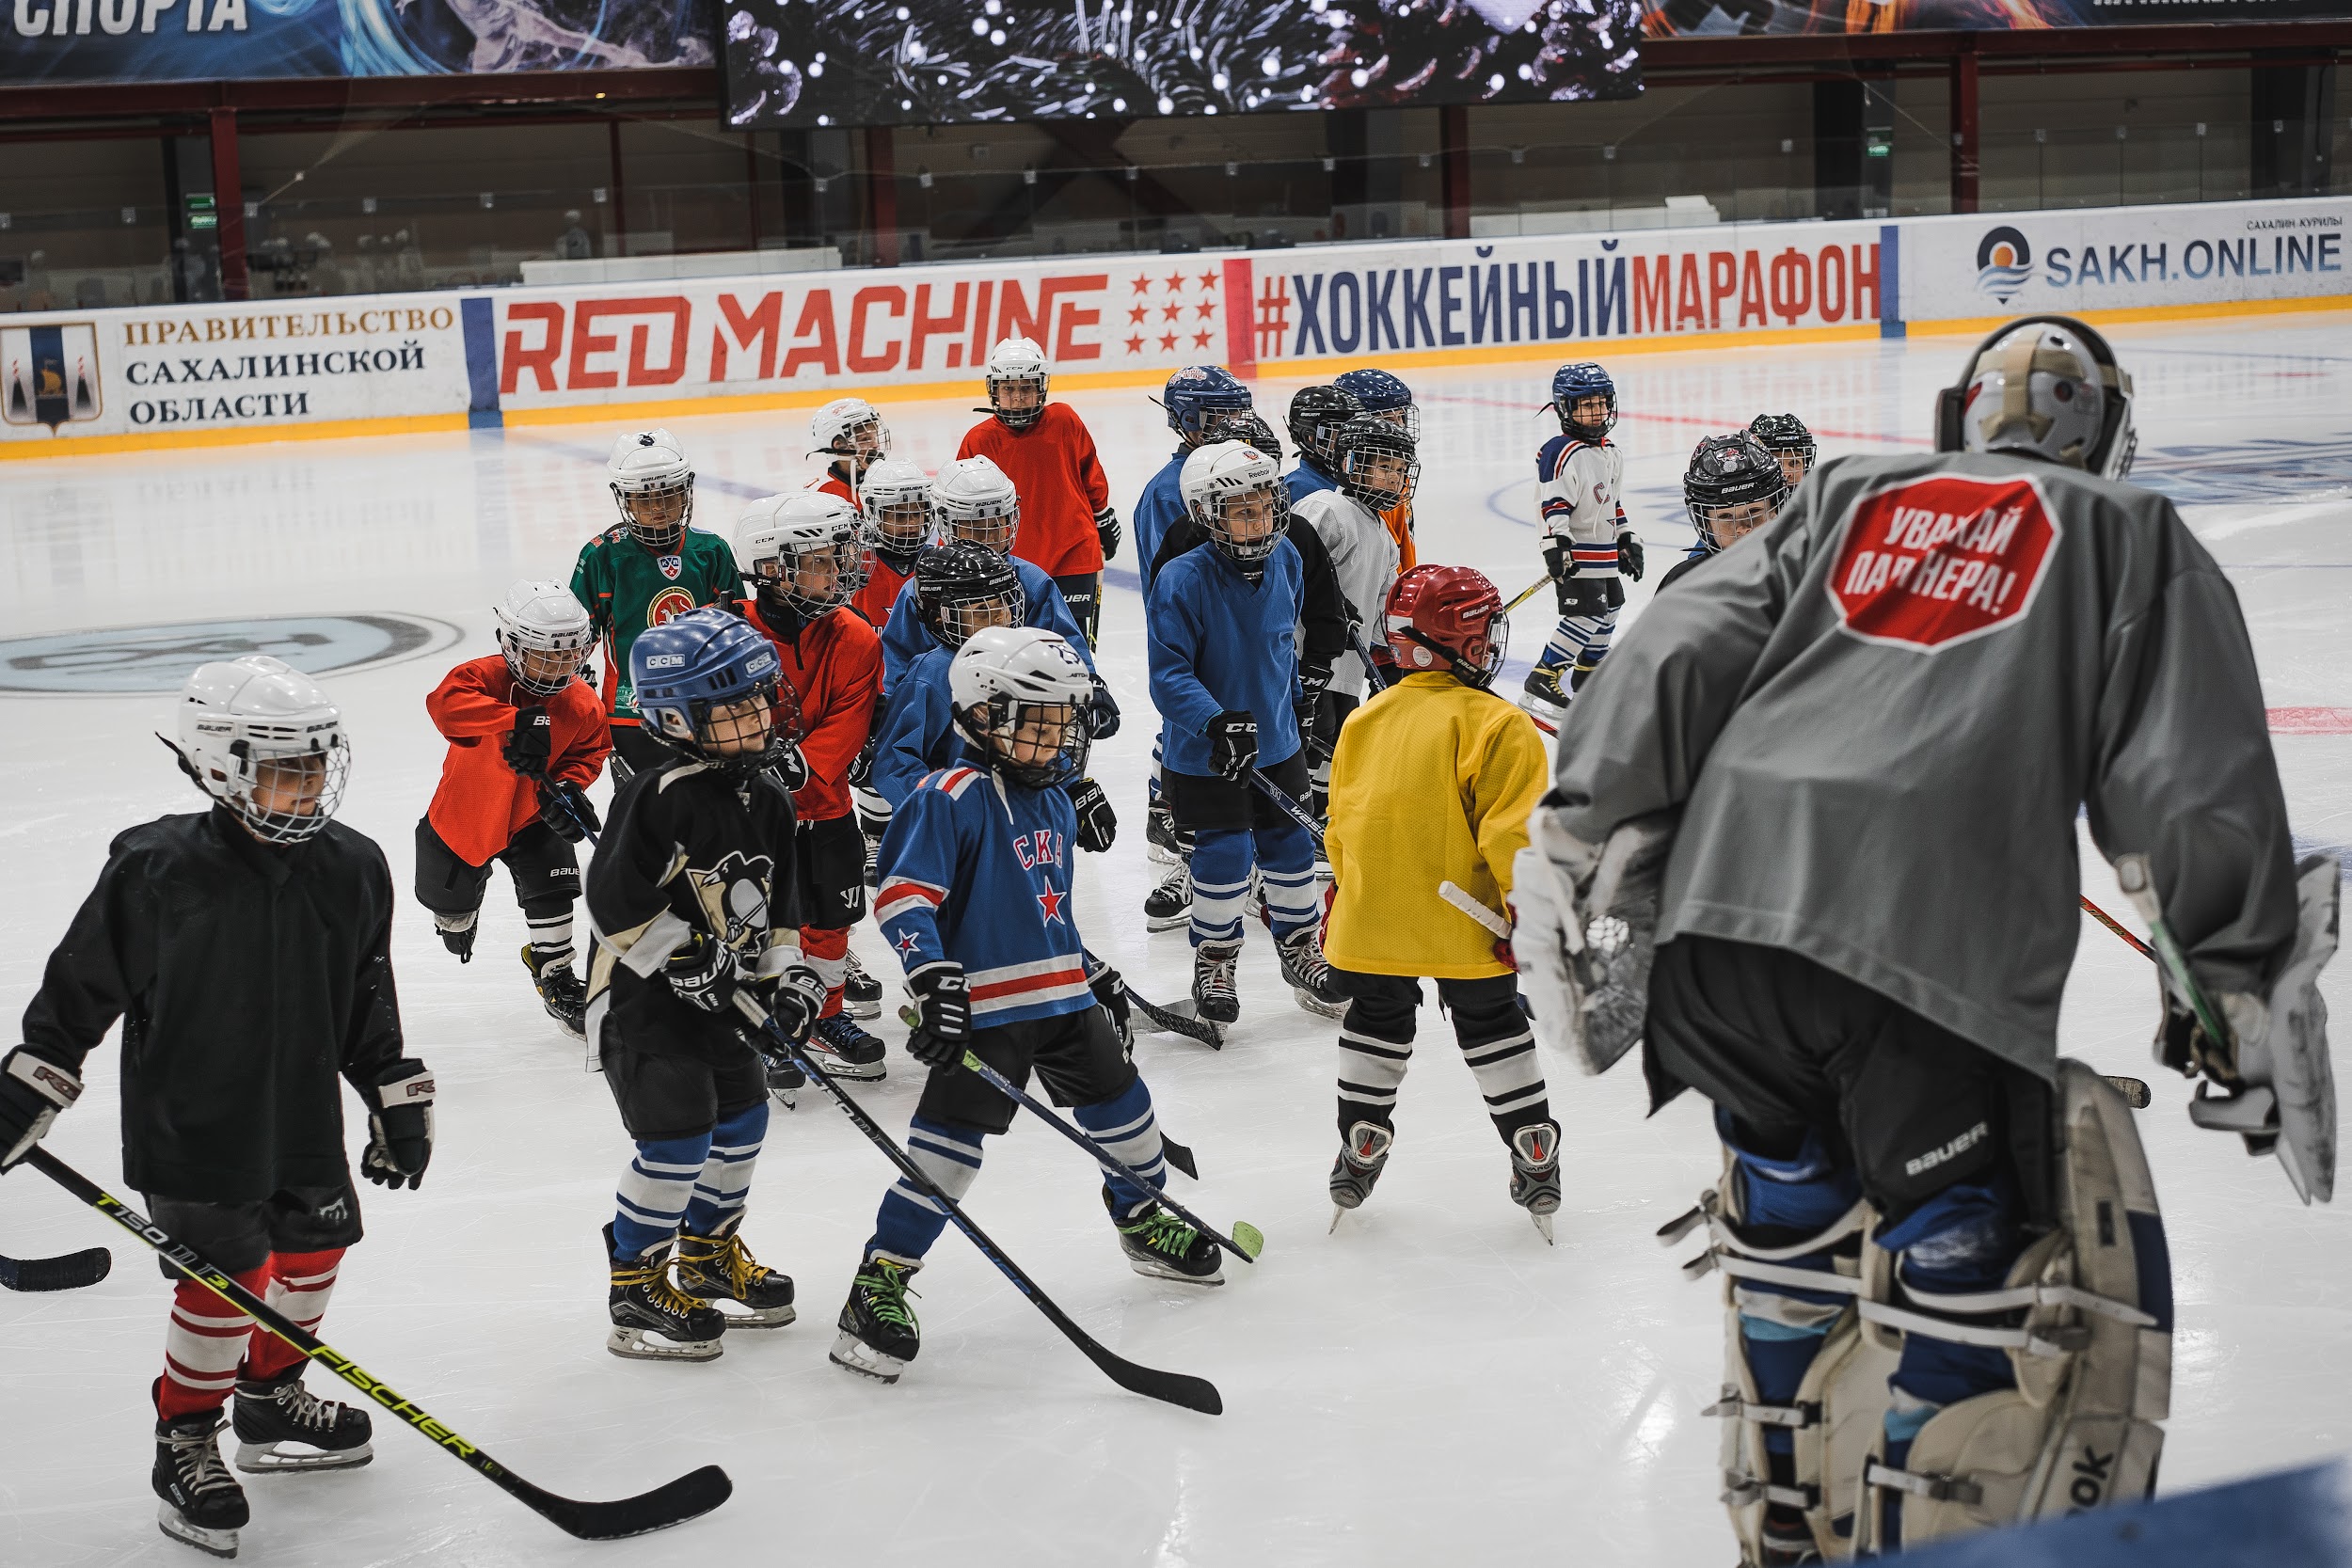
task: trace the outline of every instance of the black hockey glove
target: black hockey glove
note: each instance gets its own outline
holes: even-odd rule
[[[422,1062],[405,1058],[391,1066],[370,1094],[370,1142],[362,1160],[362,1174],[368,1180],[390,1188],[419,1188],[432,1153],[435,1081]]]
[[[78,1101],[83,1085],[75,1074],[20,1046],[0,1062],[0,1172],[23,1160],[47,1132],[56,1115]]]
[[[669,957],[662,971],[676,997],[708,1013],[721,1013],[730,1008],[737,980],[737,955],[731,947],[699,930]]]
[[[1123,1050],[1132,1051],[1132,1031],[1130,1022],[1130,1002],[1123,979],[1118,971],[1106,964],[1100,964],[1089,974],[1089,988],[1096,1001],[1109,1016],[1118,1032]]]
[[[963,967],[951,959],[922,964],[907,976],[907,986],[914,993],[917,1020],[906,1046],[911,1055],[928,1065],[940,1066],[959,1062],[971,1038],[971,1017],[968,986]]]
[[[1120,717],[1115,703],[1111,701],[1106,684],[1098,675],[1094,679],[1094,699],[1088,708],[1087,721],[1089,738],[1104,738],[1116,734],[1120,726]]]
[[[518,707],[511,731],[502,743],[502,753],[507,766],[518,775],[535,779],[546,775],[551,753],[551,721],[543,707]]]
[[[879,728],[870,728],[866,741],[847,770],[846,780],[851,786],[862,789],[870,787],[874,756],[879,740]]]
[[[808,967],[795,963],[779,977],[755,982],[755,991],[780,1031],[796,1046],[807,1042],[829,994],[823,979]],[[786,1064],[791,1059],[768,1032],[762,1032],[760,1053],[772,1066]]]
[[[583,790],[574,783],[550,781],[541,785],[539,792],[539,816],[546,825],[568,844],[579,844],[589,835],[602,832],[602,823],[593,804]]]
[[[761,758],[762,776],[768,782],[788,795],[808,784],[810,772],[804,756],[797,743],[780,734],[771,734]]]
[[[1314,727],[1321,699],[1327,689],[1334,673],[1328,663],[1302,662],[1299,669],[1298,688],[1294,710],[1302,732],[1311,731]]]
[[[1556,534],[1548,538],[1542,552],[1548,571],[1555,584],[1564,584],[1578,574],[1569,541]]]
[[[1090,778],[1081,778],[1065,786],[1077,816],[1077,841],[1079,848],[1095,853],[1106,852],[1114,843],[1117,828],[1116,816],[1101,785]]]
[[[441,925],[442,916],[435,915],[436,930],[446,948],[463,963],[469,962],[479,930],[478,911],[465,915],[465,923],[461,927]]]
[[[1101,552],[1106,562],[1116,557],[1122,539],[1121,526],[1115,508],[1106,504],[1093,515]]]
[[[1620,574],[1637,582],[1643,579],[1645,569],[1645,556],[1643,544],[1638,535],[1630,530],[1618,533],[1616,541]]]
[[[1206,727],[1205,734],[1211,744],[1211,766],[1216,773],[1231,782],[1241,782],[1255,766],[1258,755],[1258,721],[1248,711],[1228,710],[1214,717]]]

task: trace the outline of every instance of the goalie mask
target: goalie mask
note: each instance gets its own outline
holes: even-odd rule
[[[763,617],[790,623],[811,621],[848,602],[866,581],[867,570],[862,520],[856,509],[831,493],[807,490],[755,500],[737,524],[735,547],[738,562],[754,584]]]
[[[1937,450],[1944,451],[2012,452],[2031,455],[2119,482],[2128,475],[2137,442],[2132,420],[2133,384],[2104,338],[2080,321],[2060,315],[2023,318],[1994,332],[1973,354],[1959,382],[1938,394]]]
[[[1089,712],[1094,700],[1094,679],[1081,658],[1058,634],[1031,627],[993,627],[975,633],[955,655],[949,673],[951,705],[958,731],[994,770],[1025,788],[1042,789],[1067,784],[1083,774],[1089,746]]]
[[[1263,575],[1264,563],[1281,539],[1289,520],[1288,492],[1275,459],[1238,441],[1224,441],[1200,448],[1187,457],[1180,473],[1180,492],[1188,514],[1210,537],[1216,548],[1253,582]]]
[[[659,554],[677,554],[692,515],[693,470],[677,441],[664,429],[654,429],[627,434],[618,438],[608,460],[608,482],[621,515],[632,537],[649,551]]]
[[[1686,508],[1700,540],[1709,553],[1718,553],[1777,515],[1790,491],[1782,463],[1752,436],[1744,433],[1702,438],[1692,454],[1683,483]]]
[[[193,673],[181,689],[177,752],[184,769],[206,794],[234,814],[256,838],[275,846],[300,843],[322,832],[338,810],[349,771],[349,749],[337,706],[312,679],[273,657],[252,656],[206,664]]]
[[[553,581],[525,581],[513,584],[494,610],[498,643],[516,683],[526,691],[545,697],[562,692],[579,674],[583,660],[596,637],[589,614],[566,587]]]

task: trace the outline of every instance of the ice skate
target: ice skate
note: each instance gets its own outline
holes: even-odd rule
[[[670,1278],[670,1245],[663,1244],[635,1260],[612,1259],[609,1307],[612,1326],[606,1344],[611,1353],[622,1358],[706,1362],[723,1354],[726,1321],[715,1308],[678,1291]],[[612,1257],[613,1234],[610,1224],[603,1230],[609,1258]]]
[[[916,1267],[868,1257],[855,1278],[837,1323],[840,1332],[829,1357],[837,1367],[886,1383],[895,1383],[920,1349],[919,1324],[906,1299],[913,1293],[907,1285]]]
[[[1241,947],[1239,942],[1203,942],[1195,951],[1195,972],[1192,993],[1197,1017],[1215,1025],[1230,1025],[1239,1019],[1239,1003],[1235,981],[1235,968]]]
[[[1562,1184],[1557,1164],[1559,1131],[1554,1124],[1548,1122],[1521,1128],[1511,1136],[1513,1173],[1510,1187],[1511,1200],[1527,1210],[1535,1226],[1549,1245],[1554,1239],[1552,1217],[1562,1203]]]
[[[1332,1167],[1328,1180],[1330,1196],[1336,1208],[1330,1229],[1334,1231],[1346,1212],[1361,1206],[1375,1185],[1389,1154],[1395,1134],[1390,1128],[1367,1121],[1359,1121],[1353,1126]]]
[[[1335,1019],[1345,1015],[1349,1001],[1338,986],[1333,971],[1322,955],[1318,931],[1311,926],[1277,943],[1281,977],[1290,985],[1300,1006],[1311,1013]]]
[[[223,1423],[219,1413],[212,1410],[159,1422],[155,1430],[156,1451],[151,1483],[161,1503],[157,1521],[164,1535],[222,1559],[235,1558],[238,1550],[238,1530],[249,1521],[249,1506],[242,1487],[220,1458],[216,1435]]]
[[[233,1429],[240,1445],[235,1468],[250,1473],[361,1466],[372,1461],[372,1423],[365,1410],[311,1395],[302,1384],[307,1360],[268,1380],[238,1379],[233,1404]]]
[[[866,972],[853,952],[847,955],[843,990],[843,1008],[850,1017],[861,1020],[878,1017],[882,1009],[883,985]]]
[[[521,958],[550,1018],[572,1037],[585,1041],[586,990],[568,961],[541,966],[531,944],[523,944]]]
[[[1564,716],[1570,700],[1569,693],[1562,687],[1560,668],[1540,665],[1531,670],[1523,682],[1520,707],[1539,719],[1556,722]]]
[[[1163,864],[1177,864],[1183,862],[1183,850],[1170,811],[1165,804],[1154,800],[1147,810],[1147,847],[1149,860]]]
[[[682,1234],[677,1243],[676,1286],[681,1293],[710,1305],[724,1299],[744,1307],[745,1311],[723,1313],[727,1329],[781,1327],[795,1321],[794,1286],[790,1277],[758,1263],[739,1237],[740,1212],[727,1219],[712,1238]]]
[[[1179,863],[1146,898],[1144,906],[1147,931],[1160,931],[1180,927],[1189,923],[1193,895],[1188,865]]]
[[[1154,1199],[1140,1210],[1121,1217],[1115,1194],[1106,1184],[1101,1192],[1131,1266],[1140,1275],[1204,1286],[1223,1285],[1221,1248]]]
[[[822,1066],[834,1078],[862,1081],[882,1080],[886,1074],[884,1042],[860,1026],[847,1012],[818,1019],[807,1045],[822,1058]]]

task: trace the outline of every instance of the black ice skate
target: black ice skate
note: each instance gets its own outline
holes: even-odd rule
[[[1353,1125],[1329,1174],[1328,1185],[1335,1211],[1330,1228],[1333,1232],[1346,1212],[1361,1206],[1378,1180],[1393,1142],[1392,1129],[1375,1123],[1360,1120]]]
[[[1511,1200],[1526,1209],[1549,1245],[1553,1243],[1553,1215],[1562,1204],[1562,1184],[1557,1164],[1559,1131],[1556,1125],[1547,1122],[1518,1129],[1511,1137],[1514,1172],[1510,1187]]]
[[[542,966],[530,943],[521,947],[521,958],[550,1018],[574,1038],[585,1040],[586,990],[568,961]]]
[[[1322,955],[1318,931],[1311,926],[1277,943],[1282,979],[1294,989],[1295,995],[1301,1008],[1327,1018],[1340,1018],[1347,1012],[1348,999],[1339,988],[1333,971]]]
[[[1155,800],[1148,806],[1146,823],[1147,848],[1149,860],[1165,864],[1180,863],[1183,858],[1177,832],[1169,807]]]
[[[156,1451],[151,1483],[161,1503],[157,1523],[165,1535],[219,1558],[234,1558],[238,1549],[238,1530],[249,1521],[249,1508],[244,1491],[220,1457],[216,1435],[223,1424],[219,1412],[204,1412],[159,1422],[155,1430]]]
[[[677,1291],[669,1275],[671,1246],[664,1244],[631,1261],[613,1257],[613,1228],[608,1224],[603,1232],[611,1265],[610,1315],[612,1327],[606,1345],[611,1353],[623,1358],[699,1362],[714,1359],[723,1354],[726,1321],[715,1308]]]
[[[1144,906],[1147,930],[1156,931],[1175,928],[1189,924],[1193,895],[1188,866],[1179,863],[1147,896]]]
[[[1132,1268],[1141,1275],[1205,1286],[1222,1286],[1221,1249],[1154,1199],[1140,1209],[1122,1215],[1115,1194],[1106,1184],[1101,1192]]]
[[[1560,668],[1538,665],[1533,669],[1523,682],[1521,706],[1537,718],[1554,721],[1563,715],[1570,700],[1569,693],[1562,688]]]
[[[1219,1025],[1234,1023],[1240,1015],[1235,978],[1235,967],[1242,944],[1235,942],[1204,942],[1195,949],[1195,973],[1192,991],[1197,1016],[1205,1022]]]
[[[854,953],[847,954],[843,991],[843,1009],[851,1017],[862,1020],[878,1017],[882,1009],[883,984],[864,971]]]
[[[729,1217],[712,1238],[682,1233],[677,1243],[676,1285],[681,1293],[707,1303],[728,1299],[747,1310],[722,1314],[729,1329],[779,1327],[795,1321],[794,1286],[789,1276],[758,1264],[739,1237],[740,1212]]]
[[[919,1325],[907,1299],[912,1292],[907,1285],[916,1267],[868,1256],[860,1270],[837,1322],[840,1332],[829,1356],[835,1366],[886,1383],[895,1383],[920,1348]]]
[[[249,1473],[362,1466],[372,1461],[372,1424],[366,1411],[310,1394],[302,1384],[307,1360],[268,1380],[238,1379],[233,1406],[233,1430],[240,1443],[235,1467]]]
[[[860,1026],[847,1012],[818,1019],[807,1044],[822,1060],[820,1064],[834,1078],[866,1081],[882,1079],[886,1074],[884,1042]]]

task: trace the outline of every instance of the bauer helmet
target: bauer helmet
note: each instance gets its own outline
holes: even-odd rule
[[[1793,414],[1769,415],[1758,415],[1748,427],[1749,433],[1777,458],[1789,485],[1793,488],[1813,467],[1818,457],[1818,443],[1803,421]]]
[[[1180,492],[1188,515],[1208,534],[1216,548],[1254,582],[1263,572],[1265,562],[1280,541],[1289,521],[1288,491],[1276,460],[1238,441],[1228,440],[1202,447],[1188,455],[1180,473]]]
[[[1049,378],[1044,353],[1037,343],[1025,337],[1016,336],[997,343],[989,356],[985,372],[989,410],[1009,428],[1017,432],[1028,429],[1040,420],[1046,401]],[[1008,406],[1005,391],[1015,386],[1034,387],[1034,399],[1022,406]]]
[[[934,523],[940,541],[960,540],[982,545],[1001,555],[1009,555],[1018,531],[1021,501],[1012,481],[986,455],[954,460],[943,467],[929,492]]]
[[[1027,608],[1018,571],[1010,560],[978,545],[961,541],[949,541],[924,551],[915,563],[915,608],[921,623],[943,647],[959,648],[975,633],[991,626],[1018,626],[1025,621]]]
[[[1217,366],[1191,366],[1172,373],[1165,385],[1162,401],[1170,428],[1179,433],[1187,446],[1196,448],[1226,438],[1229,421],[1252,410],[1253,403],[1249,390],[1225,368]]]
[[[861,474],[875,459],[887,455],[891,443],[890,431],[874,405],[861,397],[843,397],[824,404],[811,417],[809,430],[814,454],[850,461],[853,474]]]
[[[1721,551],[1777,515],[1791,491],[1780,460],[1749,432],[1702,438],[1692,453],[1683,484],[1687,512],[1702,544],[1710,554]]]
[[[693,470],[675,437],[659,428],[626,434],[618,437],[608,460],[608,480],[621,515],[632,537],[648,550],[662,554],[676,553],[692,516]]]
[[[1334,469],[1343,492],[1375,512],[1385,512],[1410,501],[1420,469],[1414,438],[1402,428],[1376,416],[1360,414],[1343,421],[1334,433]]]
[[[740,783],[758,770],[775,725],[780,667],[775,647],[742,617],[713,606],[691,610],[638,635],[629,653],[629,671],[637,705],[648,734],[688,756],[718,767]]]
[[[212,799],[236,815],[257,840],[277,845],[299,844],[323,831],[338,808],[347,781],[350,752],[338,706],[311,678],[274,657],[249,656],[199,666],[181,689],[177,751],[183,768]]]
[[[1509,623],[1500,595],[1491,580],[1476,570],[1459,565],[1418,565],[1402,574],[1391,588],[1386,604],[1388,640],[1402,672],[1409,673],[1443,669],[1467,685],[1486,690],[1501,669],[1507,652]]]
[[[1409,386],[1389,372],[1370,367],[1344,372],[1334,379],[1333,385],[1356,397],[1364,412],[1382,418],[1405,430],[1417,443],[1422,431],[1422,419]]]
[[[1266,419],[1253,411],[1230,420],[1226,427],[1228,437],[1257,449],[1279,465],[1283,458],[1283,447]]]
[[[1617,420],[1617,398],[1613,381],[1602,366],[1595,362],[1580,362],[1561,366],[1552,377],[1550,404],[1558,418],[1564,434],[1591,443],[1604,440]],[[1605,414],[1598,421],[1576,417],[1577,405],[1583,400],[1596,397],[1605,400]]]
[[[1957,384],[1938,394],[1937,450],[2031,454],[2112,481],[2127,477],[2137,449],[2132,419],[2132,383],[2105,339],[2083,322],[2063,316],[2032,316],[2004,325],[1979,346]]]
[[[1040,790],[1067,784],[1083,774],[1090,744],[1089,715],[1095,698],[1095,678],[1061,635],[1039,628],[1013,626],[977,630],[959,648],[948,669],[951,706],[958,732],[996,769],[1023,787]]]
[[[735,552],[738,563],[754,583],[762,616],[773,618],[781,610],[802,620],[813,620],[848,602],[866,582],[867,572],[862,519],[857,510],[836,496],[823,491],[804,490],[757,499],[740,515],[735,531]]]
[[[542,696],[560,693],[577,677],[585,656],[595,641],[594,626],[587,611],[566,587],[552,580],[524,580],[512,584],[494,610],[498,643],[517,687]]]
[[[917,553],[935,540],[930,505],[930,480],[916,463],[902,459],[882,459],[868,467],[859,490],[867,547],[902,577],[911,573]]]
[[[1338,465],[1336,439],[1341,427],[1361,412],[1361,404],[1353,394],[1330,384],[1303,388],[1292,397],[1285,419],[1289,437],[1303,457],[1328,473],[1336,473]]]

